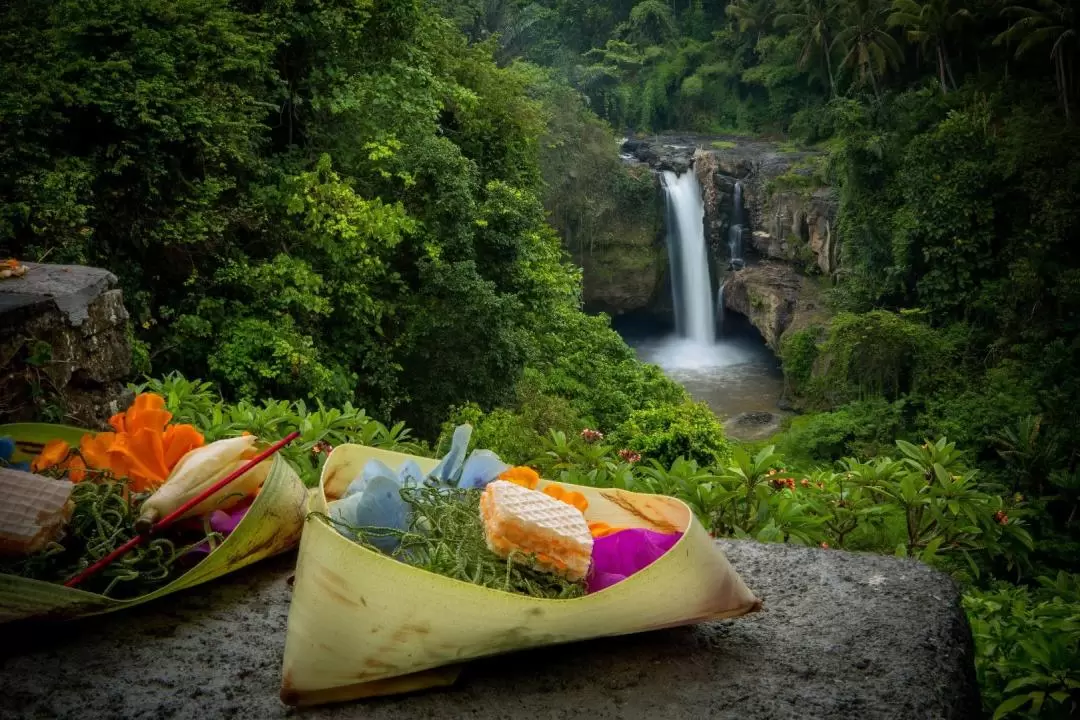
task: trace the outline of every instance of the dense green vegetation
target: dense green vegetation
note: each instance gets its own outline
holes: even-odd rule
[[[538,68],[495,66],[491,46],[470,46],[455,28],[417,0],[289,2],[115,0],[106,2],[6,3],[0,14],[4,59],[0,60],[3,175],[0,179],[0,235],[20,258],[105,265],[121,277],[146,360],[157,370],[177,369],[213,380],[232,398],[280,397],[357,403],[432,434],[452,406],[472,401],[486,408],[513,404],[522,379],[534,391],[565,399],[591,422],[613,423],[655,398],[680,398],[682,392],[642,365],[602,322],[578,311],[579,279],[544,216],[542,175],[540,143],[607,142],[604,157],[617,164],[611,132],[584,114],[580,99],[550,83]]]
[[[709,1],[470,0],[427,4],[417,0],[13,0],[0,7],[0,241],[19,258],[106,266],[120,277],[133,318],[141,370],[204,377],[213,385],[194,386],[177,377],[156,384],[179,415],[223,435],[242,426],[269,437],[299,425],[304,441],[290,455],[311,483],[319,465],[314,443],[354,440],[435,452],[446,423],[471,421],[475,442],[573,481],[679,494],[720,534],[917,556],[964,581],[987,707],[1002,714],[1069,716],[1080,701],[1077,571],[1080,439],[1080,254],[1080,134],[1075,125],[1077,19],[1072,5],[1051,0],[757,0]],[[787,338],[782,354],[789,387],[805,411],[770,450],[735,448],[712,415],[634,355],[602,319],[580,312],[580,273],[567,257],[636,233],[634,210],[656,198],[649,183],[620,167],[613,128],[784,135],[792,145],[819,144],[828,160],[810,180],[835,186],[840,199],[840,272],[830,291],[833,319]],[[609,443],[581,439],[585,427],[603,431]]]

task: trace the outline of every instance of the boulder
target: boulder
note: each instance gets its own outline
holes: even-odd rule
[[[771,412],[758,411],[741,413],[725,421],[724,426],[725,436],[747,442],[755,442],[767,439],[780,431],[784,416]]]
[[[711,718],[749,720],[800,719],[863,720],[922,718],[961,720],[980,717],[971,639],[954,581],[914,560],[745,541],[720,541],[734,567],[765,604],[761,612],[738,619],[523,653],[472,663],[453,689],[305,710],[300,716],[312,720],[361,717],[377,720],[468,717],[477,720],[513,718]],[[297,716],[277,700],[294,557],[288,554],[154,603],[107,616],[54,625],[5,627],[0,652],[0,716],[67,718],[281,718]]]
[[[727,309],[745,315],[758,330],[768,346],[779,356],[785,334],[824,321],[826,313],[820,290],[814,280],[800,274],[790,264],[765,260],[758,264],[750,265],[729,274],[724,287],[724,304]]]
[[[20,278],[0,280],[0,378],[0,422],[15,422],[41,418],[85,427],[104,428],[107,419],[128,403],[123,382],[131,372],[131,350],[129,342],[128,316],[115,276],[105,270],[87,267],[27,263],[28,272]]]

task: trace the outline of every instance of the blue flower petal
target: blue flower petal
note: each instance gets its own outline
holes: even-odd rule
[[[408,529],[409,521],[409,508],[401,498],[399,486],[395,478],[375,477],[368,481],[365,488],[360,492],[355,493],[334,504],[330,511],[330,516],[338,522],[357,528],[368,527],[391,528],[403,531]],[[376,548],[385,553],[392,553],[399,543],[398,537],[367,538]]]
[[[455,429],[450,450],[446,455],[429,475],[439,483],[450,484],[459,473],[463,464],[473,429],[471,425],[463,424]]]
[[[505,463],[493,452],[489,450],[475,450],[465,462],[458,487],[469,489],[484,487],[511,467]]]
[[[13,456],[15,449],[15,443],[13,438],[6,436],[0,437],[0,460],[7,461]]]
[[[411,460],[407,460],[402,466],[398,473],[399,484],[403,487],[410,487],[423,485],[426,476],[415,461]]]
[[[382,462],[373,458],[366,463],[360,475],[354,479],[347,488],[343,498],[349,497],[362,491],[367,487],[368,483],[377,478],[389,479],[397,482],[398,473]]]

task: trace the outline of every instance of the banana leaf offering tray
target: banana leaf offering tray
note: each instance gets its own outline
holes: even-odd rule
[[[328,456],[318,489],[309,496],[288,622],[280,699],[288,705],[311,705],[406,692],[455,683],[462,663],[472,659],[530,648],[736,617],[757,610],[761,606],[686,504],[669,497],[572,485],[545,480],[528,467],[509,467],[485,449],[466,455],[471,429],[463,425],[455,434],[452,449],[441,461],[356,445],[340,445]]]
[[[0,618],[0,623],[35,618],[71,619],[131,607],[213,579],[296,545],[303,527],[307,491],[292,467],[277,455],[253,464],[262,443],[250,434],[206,443],[201,433],[191,425],[174,424],[162,397],[150,393],[138,396],[130,409],[111,418],[112,432],[96,433],[62,425],[40,424],[0,425]],[[182,513],[177,513],[226,477],[233,477],[241,466],[251,469]],[[97,566],[131,542],[139,545],[96,572]],[[155,524],[170,513],[179,518],[159,533]]]

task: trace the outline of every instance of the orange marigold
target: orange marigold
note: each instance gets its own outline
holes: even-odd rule
[[[534,469],[524,466],[518,466],[505,471],[498,478],[530,489],[535,490],[539,484],[540,480],[539,474]]]

